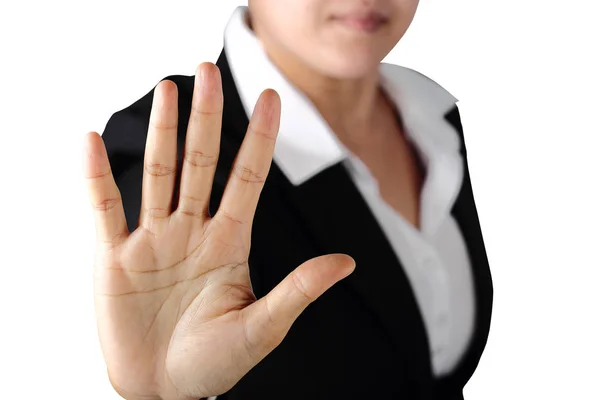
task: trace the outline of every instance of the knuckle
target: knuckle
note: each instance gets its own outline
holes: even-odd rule
[[[205,198],[200,198],[196,197],[186,194],[181,194],[179,204],[176,211],[184,215],[196,218],[203,220],[210,218],[209,211],[205,206],[209,201]]]
[[[202,221],[206,220],[210,217],[209,216],[207,212],[195,211],[188,209],[184,207],[178,208],[178,212],[184,215],[189,217],[196,218]]]
[[[233,223],[237,225],[243,225],[244,223],[244,221],[237,218],[232,215],[226,211],[224,210],[220,210],[217,215],[223,217],[221,218],[225,218],[225,220]]]
[[[241,313],[244,342],[244,347],[250,359],[254,359],[257,358],[257,345],[253,341],[251,336],[249,332],[248,321],[246,317],[246,314],[243,310]]]
[[[178,126],[177,122],[173,123],[167,123],[164,118],[150,118],[149,121],[149,127],[153,128],[154,130],[163,131],[168,131],[175,130],[179,127]]]
[[[146,217],[154,219],[165,218],[169,217],[170,213],[170,210],[166,208],[162,207],[156,207],[152,208],[145,208],[144,210],[144,214]]]
[[[232,173],[239,179],[244,182],[249,183],[254,183],[261,184],[265,182],[266,178],[261,174],[252,169],[245,165],[241,164],[236,164],[233,168]]]
[[[248,129],[251,134],[256,135],[260,137],[274,142],[276,140],[276,136],[273,133],[266,130],[260,129],[255,126],[251,124]]]
[[[93,209],[97,211],[103,212],[107,212],[115,207],[120,204],[121,200],[120,196],[115,198],[106,198],[103,200],[94,204],[93,205]]]
[[[149,175],[157,177],[166,176],[171,175],[175,173],[175,167],[164,164],[158,163],[145,163],[145,170]]]
[[[272,326],[275,324],[275,319],[274,319],[272,310],[269,304],[269,296],[266,296],[264,301],[265,313],[267,316],[268,323],[271,327]]]
[[[308,292],[305,284],[297,272],[293,272],[291,276],[291,280],[297,292],[306,299],[309,303],[313,301],[315,299]]]
[[[203,205],[207,202],[208,199],[204,197],[197,197],[183,192],[180,197],[182,201],[183,200],[187,202]]]
[[[91,181],[93,181],[105,179],[111,176],[112,175],[112,171],[109,169],[108,171],[104,172],[100,172],[90,176],[86,176],[85,178]]]
[[[217,115],[219,115],[223,112],[223,108],[221,107],[216,108],[211,110],[203,107],[196,106],[192,106],[191,111],[193,117],[200,119],[200,118],[209,117]]]
[[[184,161],[192,166],[197,167],[211,167],[217,164],[217,155],[209,155],[204,153],[200,151],[186,150],[185,152]]]

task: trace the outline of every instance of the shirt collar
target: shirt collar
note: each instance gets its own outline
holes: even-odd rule
[[[268,58],[260,42],[246,23],[247,6],[236,8],[225,29],[224,48],[234,81],[247,115],[251,115],[258,97],[265,88],[272,88],[279,93],[281,100],[280,128],[274,154],[274,160],[290,181],[295,185],[299,185],[324,169],[347,158],[349,152],[339,141],[312,102],[287,79]],[[458,154],[460,143],[457,133],[444,117],[458,100],[435,82],[412,69],[382,62],[379,69],[382,87],[400,111],[406,132],[413,141],[427,163],[436,156]]]

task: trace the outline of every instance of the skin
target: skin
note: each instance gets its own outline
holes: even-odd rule
[[[286,77],[311,100],[342,143],[365,163],[378,182],[382,198],[418,229],[419,223],[419,195],[424,179],[423,168],[398,123],[394,107],[380,89],[378,69],[380,62],[394,47],[409,28],[418,6],[418,0],[368,0],[358,1],[336,0],[249,0],[249,24],[262,43],[268,56]],[[362,34],[345,28],[330,18],[352,12],[379,11],[388,18],[383,27],[373,34]]]
[[[279,345],[301,312],[333,285],[353,272],[356,262],[344,254],[323,255],[303,262],[263,298],[257,299],[252,290],[248,261],[252,224],[259,197],[270,168],[280,120],[280,98],[274,90],[266,89],[258,100],[245,137],[234,164],[218,211],[210,217],[207,206],[219,154],[223,99],[220,71],[213,63],[202,63],[196,71],[191,113],[187,127],[178,205],[173,211],[172,201],[177,165],[178,88],[174,82],[164,79],[155,88],[146,142],[139,227],[129,233],[121,195],[113,176],[103,139],[96,131],[86,134],[83,162],[83,173],[96,226],[96,251],[94,267],[94,294],[98,332],[110,382],[118,393],[127,400],[190,400],[222,394],[232,388],[244,375]],[[256,14],[255,25],[270,54],[294,82],[309,95],[348,146],[365,161],[382,186],[382,193],[394,201],[394,186],[404,189],[394,205],[410,216],[411,188],[412,156],[395,121],[393,109],[381,94],[376,81],[376,65],[404,33],[416,8],[416,1],[400,0],[386,2],[323,0],[251,0],[252,11]],[[390,16],[389,25],[375,35],[356,35],[327,24],[327,15],[349,7],[379,7]],[[389,167],[401,172],[392,185],[387,183]],[[280,19],[285,14],[296,15],[287,27]]]
[[[376,107],[380,99],[378,93],[378,65],[396,45],[407,30],[416,12],[418,0],[371,0],[357,1],[335,0],[249,0],[251,27],[264,46],[269,57],[286,76],[315,103],[322,114],[337,127],[340,133],[354,133],[373,124],[373,117],[377,116]],[[369,10],[380,11],[390,19],[376,34],[364,35],[346,30],[330,18],[336,15]]]

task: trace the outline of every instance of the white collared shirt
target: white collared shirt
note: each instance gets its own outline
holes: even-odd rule
[[[382,86],[401,113],[407,137],[414,145],[426,168],[426,176],[420,199],[421,204],[420,229],[416,229],[381,198],[377,182],[366,166],[341,143],[310,100],[289,81],[268,58],[261,44],[247,24],[245,18],[247,7],[242,6],[235,10],[225,30],[224,46],[229,66],[246,113],[249,117],[261,92],[268,87],[276,90],[281,98],[280,128],[274,154],[274,161],[293,184],[300,185],[333,164],[343,162],[357,188],[365,199],[403,266],[411,284],[424,319],[431,348],[432,365],[435,375],[441,376],[451,371],[467,348],[474,328],[474,292],[469,259],[464,240],[456,222],[450,212],[462,184],[463,172],[462,156],[459,152],[460,140],[454,127],[443,117],[458,101],[437,83],[411,69],[386,63],[380,63],[380,76]]]

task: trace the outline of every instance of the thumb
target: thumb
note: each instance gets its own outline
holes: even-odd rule
[[[243,309],[246,336],[251,353],[257,363],[279,345],[291,327],[293,323],[309,304],[314,301],[333,285],[353,272],[356,264],[350,256],[343,254],[332,254],[314,258],[303,263],[293,271],[264,297]]]

